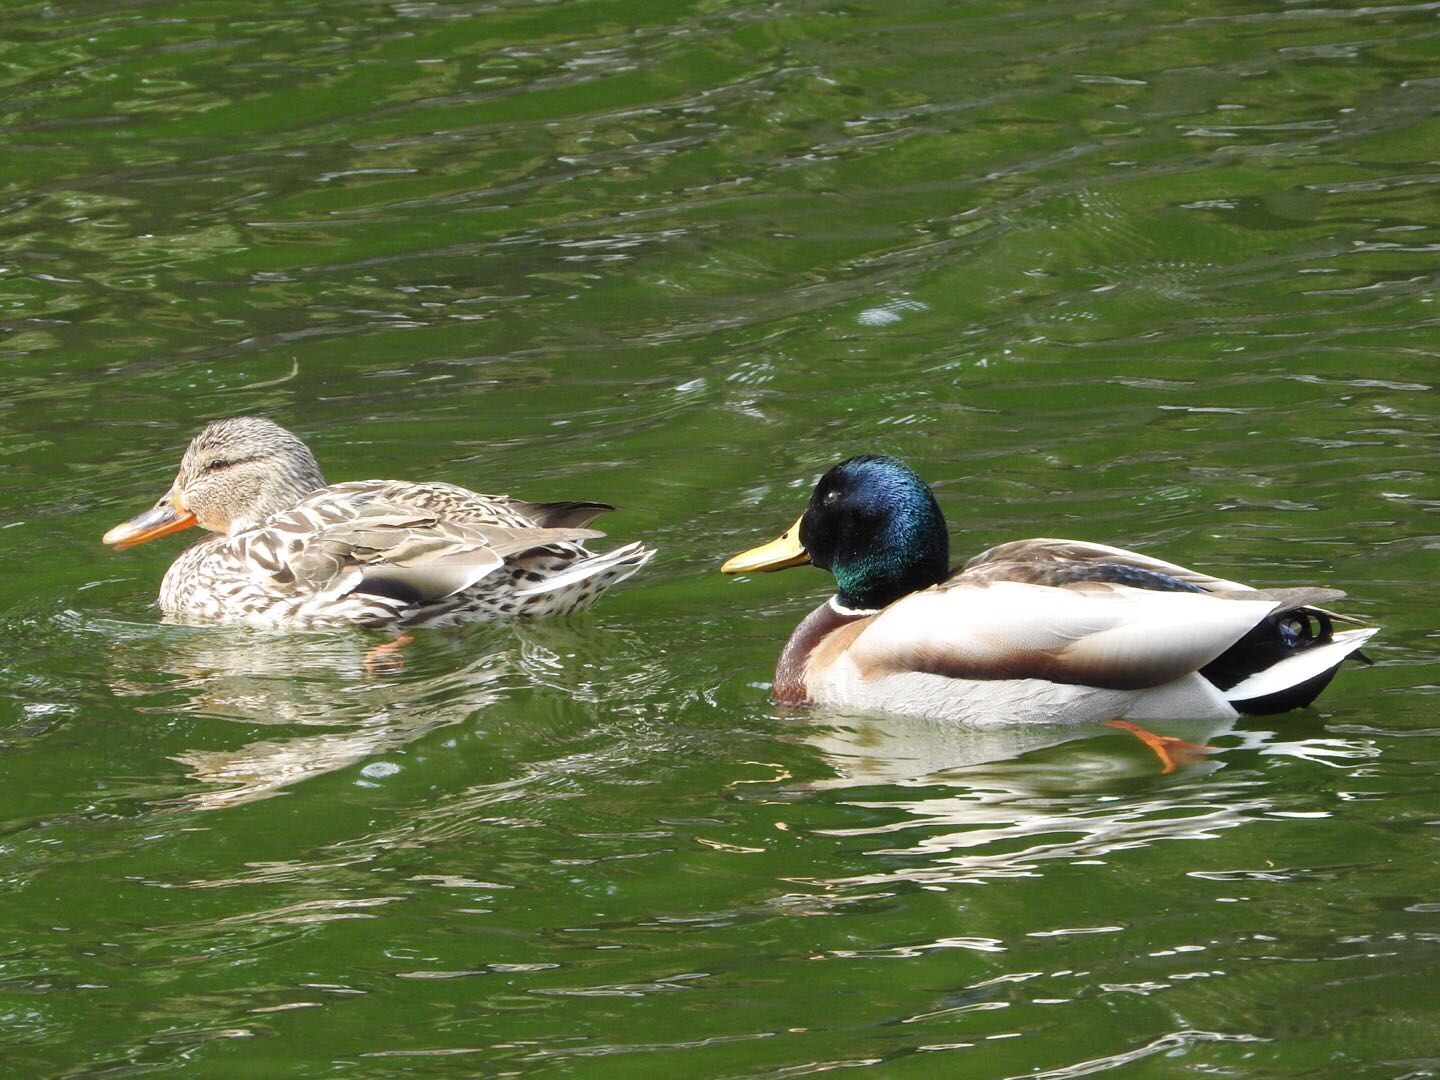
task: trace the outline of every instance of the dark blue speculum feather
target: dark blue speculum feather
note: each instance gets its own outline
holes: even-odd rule
[[[857,609],[880,608],[911,592],[936,584],[948,576],[949,547],[945,521],[930,489],[919,476],[897,459],[878,455],[860,455],[832,467],[817,484],[801,523],[800,538],[814,565],[831,571],[836,579],[840,604]]]

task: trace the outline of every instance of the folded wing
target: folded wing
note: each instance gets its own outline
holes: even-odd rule
[[[604,534],[587,528],[541,528],[519,513],[511,499],[486,506],[471,493],[441,485],[409,485],[402,491],[385,482],[365,482],[337,486],[234,538],[239,556],[269,586],[285,587],[324,600],[356,592],[388,597],[403,604],[429,604],[470,588],[504,565],[507,558],[556,545],[569,546]],[[461,495],[470,496],[469,513],[456,513],[452,500]],[[419,489],[420,497],[404,497]]]
[[[1234,644],[1279,604],[1270,598],[1230,599],[1189,591],[1159,591],[1091,581],[1072,589],[1012,581],[966,582],[963,574],[946,585],[909,595],[882,612],[856,639],[849,652],[864,678],[911,671],[968,679],[1038,679],[1103,688],[1131,690],[1159,686],[1199,670]]]

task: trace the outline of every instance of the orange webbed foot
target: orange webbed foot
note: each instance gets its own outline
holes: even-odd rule
[[[362,662],[362,666],[367,676],[374,677],[378,675],[396,673],[404,669],[405,661],[399,650],[415,640],[411,634],[401,634],[392,640],[376,646],[367,652]]]
[[[1177,737],[1160,735],[1126,720],[1115,719],[1104,722],[1104,725],[1128,732],[1138,738],[1160,758],[1163,774],[1170,774],[1180,767],[1196,764],[1209,754],[1217,752],[1218,748],[1207,745],[1192,743]]]

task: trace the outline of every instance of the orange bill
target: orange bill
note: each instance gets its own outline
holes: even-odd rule
[[[168,496],[153,508],[109,530],[101,541],[118,551],[186,529],[197,524],[193,513],[180,509]]]

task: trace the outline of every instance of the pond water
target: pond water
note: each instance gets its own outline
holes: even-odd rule
[[[304,2],[10,2],[0,37],[0,354],[0,882],[0,1045],[14,1075],[788,1077],[845,1068],[903,1077],[1437,1076],[1440,1065],[1435,568],[1440,131],[1436,4],[1254,0],[1010,2]],[[793,522],[818,472],[865,449],[900,454],[935,484],[958,558],[1005,539],[1054,534],[1115,543],[1260,585],[1322,584],[1350,591],[1343,610],[1381,625],[1371,667],[1349,666],[1313,710],[1203,730],[1218,754],[1169,776],[1137,741],[1116,731],[972,733],[936,725],[782,713],[766,700],[779,645],[830,580],[815,570],[727,580],[717,564]],[[402,672],[364,675],[365,634],[271,634],[162,625],[153,598],[179,537],[115,555],[98,537],[164,492],[186,440],[206,420],[257,411],[309,439],[331,479],[432,478],[535,499],[602,498],[613,542],[648,539],[660,555],[589,614],[557,623],[420,632]]]

